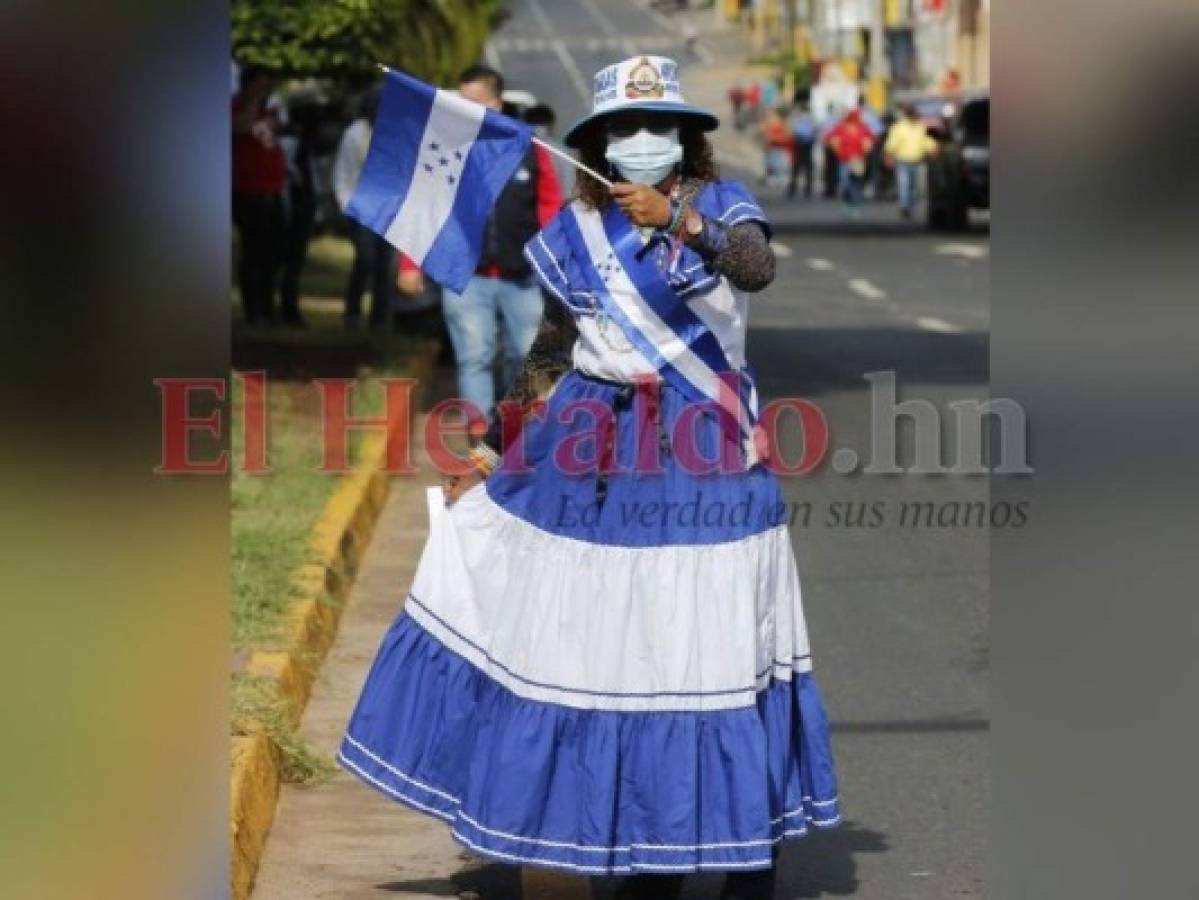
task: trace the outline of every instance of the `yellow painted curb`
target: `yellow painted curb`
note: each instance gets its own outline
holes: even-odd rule
[[[271,679],[285,703],[292,727],[297,726],[308,701],[318,670],[336,635],[341,612],[390,489],[390,473],[385,471],[387,435],[372,435],[364,440],[360,465],[346,477],[326,505],[312,530],[310,560],[292,572],[285,652],[254,651],[245,670],[248,674]],[[234,738],[231,803],[233,897],[237,900],[245,900],[251,892],[279,794],[280,770],[278,750],[265,734]],[[432,364],[432,355],[417,362],[418,376],[427,376]]]
[[[254,651],[247,666],[247,674],[274,679],[295,727],[309,698],[320,665],[335,637],[342,609],[377,520],[389,493],[389,474],[384,470],[386,443],[382,436],[367,440],[363,452],[364,462],[349,475],[327,503],[312,530],[310,560],[291,574],[292,595],[287,616],[287,649],[283,652]]]
[[[279,790],[279,765],[278,752],[266,734],[232,738],[232,766],[230,806],[232,862],[232,895],[235,900],[244,900],[249,897],[267,834],[272,823]]]

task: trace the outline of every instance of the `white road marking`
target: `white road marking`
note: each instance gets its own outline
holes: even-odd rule
[[[635,0],[638,6],[661,26],[672,37],[682,34],[685,38],[685,32],[679,22],[668,17],[654,7],[649,0]],[[705,65],[712,65],[715,61],[713,56],[707,48],[696,40],[694,47],[695,56]]]
[[[716,61],[711,52],[701,43],[697,40],[694,45],[694,51],[697,58],[705,65],[711,65]]]
[[[834,264],[829,260],[821,258],[810,258],[806,261],[809,268],[818,271],[830,271],[835,268]]]
[[[956,333],[961,331],[962,329],[938,317],[922,316],[916,318],[916,324],[922,329],[942,333]]]
[[[499,53],[527,53],[540,54],[551,52],[553,40],[560,40],[568,49],[579,49],[591,52],[626,52],[629,48],[629,40],[618,36],[607,36],[577,37],[564,34],[561,38],[533,37],[496,37],[491,42]],[[652,37],[639,40],[632,53],[647,52],[662,54],[677,48],[677,39],[669,37]]]
[[[674,23],[662,13],[653,7],[650,0],[638,0],[637,5],[652,18],[662,27],[669,32],[673,32],[676,29]]]
[[[562,41],[555,39],[552,43],[554,52],[565,69],[581,99],[585,108],[590,108],[592,97],[589,84]]]
[[[484,56],[486,61],[489,66],[498,71],[503,71],[503,65],[495,41],[490,40],[485,43],[484,50]]]
[[[580,4],[596,22],[604,34],[610,36],[619,36],[619,31],[609,18],[603,14],[593,0],[580,0]],[[633,56],[637,52],[630,39],[624,38],[621,42],[622,50],[629,56]]]
[[[553,37],[554,31],[552,24],[544,10],[541,6],[539,0],[528,0],[530,9],[540,28],[546,36]]]
[[[934,251],[937,255],[956,256],[967,259],[976,260],[985,258],[989,252],[987,247],[979,244],[961,243],[945,243],[937,246]]]
[[[886,300],[888,295],[883,290],[864,278],[851,278],[848,283],[848,287],[857,294],[867,299],[877,301]]]
[[[773,240],[770,245],[776,256],[784,259],[789,258],[794,254],[790,247],[785,244]]]

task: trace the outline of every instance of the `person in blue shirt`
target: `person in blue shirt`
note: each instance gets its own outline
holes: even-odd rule
[[[809,200],[812,195],[813,165],[813,149],[818,136],[818,127],[815,119],[806,105],[801,104],[796,106],[791,116],[790,127],[793,140],[791,170],[788,188],[788,196],[794,198],[797,192],[797,184],[800,173],[804,173],[804,197]]]

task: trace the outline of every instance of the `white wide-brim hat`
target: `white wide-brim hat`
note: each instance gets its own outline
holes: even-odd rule
[[[719,119],[711,113],[686,103],[680,88],[677,63],[672,59],[660,56],[642,55],[609,66],[596,73],[593,80],[593,105],[591,113],[578,121],[565,133],[564,141],[568,146],[577,147],[582,136],[591,126],[612,114],[628,110],[669,113],[684,118],[689,118],[704,131],[711,131],[718,127]]]

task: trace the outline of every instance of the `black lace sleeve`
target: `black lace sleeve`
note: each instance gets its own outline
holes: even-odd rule
[[[775,276],[776,262],[762,226],[755,222],[742,222],[727,230],[727,241],[725,247],[715,258],[715,268],[727,277],[734,287],[747,292],[759,292],[772,282]]]
[[[536,336],[519,374],[502,399],[501,404],[517,403],[525,410],[539,398],[544,398],[559,378],[572,367],[572,351],[578,332],[571,315],[555,298],[547,296],[542,320]],[[498,405],[492,416],[484,441],[489,447],[501,454],[520,431],[516,429],[505,435]]]
[[[726,277],[735,288],[749,292],[761,291],[772,282],[775,276],[776,262],[764,227],[756,221],[746,221],[727,227],[714,219],[703,216],[703,232],[691,245],[714,269]],[[694,197],[703,186],[699,181],[687,184],[683,194],[686,199]]]

